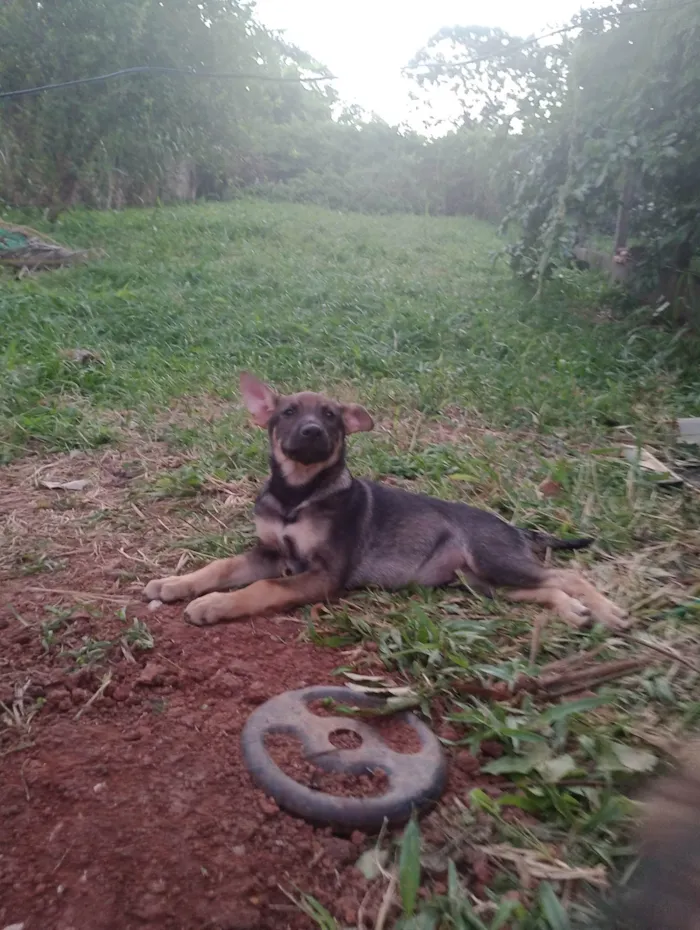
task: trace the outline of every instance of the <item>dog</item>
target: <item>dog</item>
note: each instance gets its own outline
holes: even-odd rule
[[[243,617],[283,611],[307,604],[331,600],[343,591],[371,586],[394,590],[411,585],[442,586],[461,580],[486,596],[502,586],[509,600],[535,603],[555,610],[562,619],[576,627],[587,627],[595,618],[613,630],[627,627],[626,613],[597,591],[578,571],[545,567],[541,559],[547,549],[583,549],[592,539],[563,540],[541,533],[516,527],[492,513],[457,502],[451,502],[351,477],[345,458],[346,436],[373,428],[373,420],[365,408],[356,404],[342,404],[319,393],[280,394],[246,371],[240,377],[241,394],[256,425],[268,429],[270,448],[270,476],[255,503],[254,513],[258,544],[247,553],[216,561],[192,573],[150,581],[143,591],[146,599],[167,602],[190,600],[184,615],[191,624],[202,626]]]
[[[590,930],[696,930],[700,925],[700,744],[696,740],[690,747],[676,772],[656,781],[643,799],[643,815],[637,834],[639,845],[639,862],[626,886],[615,890],[609,905],[603,909],[607,919]]]

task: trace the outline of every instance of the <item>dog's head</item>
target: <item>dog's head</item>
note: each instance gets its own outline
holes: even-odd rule
[[[306,392],[289,395],[281,395],[249,373],[245,372],[240,377],[242,397],[256,424],[269,430],[272,453],[281,466],[285,460],[304,466],[330,465],[340,458],[346,434],[371,430],[373,426],[372,418],[362,406],[354,404],[342,404],[321,394]]]

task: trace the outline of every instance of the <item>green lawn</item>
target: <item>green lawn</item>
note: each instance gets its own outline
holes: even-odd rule
[[[647,436],[694,391],[694,413],[700,410],[697,374],[684,381],[667,357],[670,337],[660,330],[601,322],[575,312],[582,307],[595,308],[599,286],[564,289],[543,308],[530,305],[529,296],[513,284],[502,261],[491,264],[500,244],[488,226],[471,220],[341,215],[308,207],[243,203],[103,214],[82,212],[66,215],[54,233],[71,245],[102,247],[108,257],[83,269],[3,283],[0,299],[2,331],[2,439],[22,446],[22,438],[71,443],[72,428],[61,408],[66,398],[80,399],[81,413],[105,407],[159,407],[175,396],[210,392],[233,397],[237,371],[243,365],[283,384],[333,387],[349,382],[374,407],[438,414],[451,404],[478,414],[494,426],[535,426],[543,433],[566,430],[576,435],[600,436],[611,423],[630,423]],[[88,346],[104,354],[105,370],[81,374],[57,360],[57,347]],[[30,408],[48,397],[57,401],[55,416]]]
[[[353,470],[496,510],[521,525],[599,537],[595,550],[578,558],[598,583],[639,617],[639,629],[668,648],[692,652],[700,616],[700,499],[697,492],[665,489],[618,457],[615,443],[646,443],[675,462],[685,456],[672,439],[674,417],[700,415],[700,347],[689,336],[649,326],[646,311],[621,315],[597,278],[570,274],[550,285],[546,303],[536,305],[495,256],[501,244],[490,227],[472,220],[343,215],[308,207],[243,202],[115,213],[69,212],[52,234],[68,246],[104,248],[107,257],[82,267],[22,278],[0,277],[0,461],[154,437],[186,456],[187,464],[151,477],[139,493],[182,500],[194,511],[206,482],[263,477],[266,462],[265,435],[249,427],[236,398],[237,374],[244,367],[289,390],[321,389],[363,401],[377,417],[380,430],[351,440]],[[574,865],[620,867],[628,806],[623,797],[634,771],[651,768],[660,752],[647,735],[672,737],[700,716],[696,676],[685,666],[663,660],[597,691],[600,699],[547,715],[544,701],[490,702],[454,696],[464,678],[513,680],[529,666],[533,610],[448,591],[400,595],[362,594],[310,621],[304,634],[332,644],[372,641],[394,679],[414,686],[425,708],[438,695],[454,721],[459,740],[476,751],[482,739],[501,742],[505,756],[491,767],[509,779],[503,801],[477,792],[470,807],[437,812],[451,856],[477,830],[482,844],[505,843],[537,852],[554,842],[560,858]],[[440,913],[456,927],[502,926],[510,906],[502,895],[518,884],[513,863],[503,862],[479,917],[456,885],[423,907],[425,920]],[[603,643],[599,661],[639,655],[643,647],[632,637],[607,637],[601,630],[574,634],[554,621],[543,633],[536,660],[539,665]],[[560,906],[546,882],[508,917],[522,927],[564,927]],[[249,537],[238,527],[181,541],[195,557],[231,551]],[[76,348],[92,350],[103,362],[78,363],[60,353]],[[512,803],[534,818],[527,827],[503,815]]]

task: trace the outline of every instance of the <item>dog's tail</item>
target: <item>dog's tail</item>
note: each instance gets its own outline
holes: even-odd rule
[[[536,552],[544,553],[547,549],[556,550],[578,550],[587,548],[595,541],[594,538],[586,537],[567,539],[562,539],[542,532],[531,530],[522,530]]]

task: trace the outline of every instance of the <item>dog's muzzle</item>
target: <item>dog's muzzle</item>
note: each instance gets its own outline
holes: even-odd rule
[[[314,421],[308,421],[299,425],[292,435],[282,447],[285,455],[294,460],[307,465],[319,463],[327,459],[332,451],[331,442],[325,429],[318,423]]]

